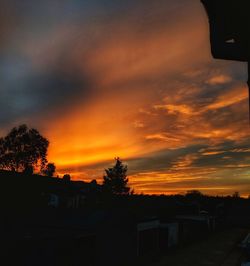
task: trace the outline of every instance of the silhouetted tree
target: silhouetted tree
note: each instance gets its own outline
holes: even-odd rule
[[[103,186],[105,190],[110,192],[113,194],[121,194],[126,195],[130,193],[130,187],[127,186],[128,181],[127,174],[127,165],[123,164],[119,157],[115,158],[116,162],[114,166],[114,167],[106,169],[105,168],[106,175],[104,175],[103,179]]]
[[[90,183],[92,186],[97,186],[97,182],[94,178]]]
[[[32,175],[34,173],[34,169],[32,165],[26,165],[23,171],[24,174],[28,175]]]
[[[47,176],[52,177],[53,177],[54,174],[56,170],[56,167],[54,163],[48,163],[43,170],[42,173]]]
[[[70,182],[71,178],[72,177],[68,174],[65,174],[62,179],[63,179],[64,182]]]
[[[236,191],[236,192],[233,193],[232,197],[236,198],[240,198],[240,193]]]
[[[10,170],[15,171],[24,171],[28,167],[40,167],[40,169],[43,169],[47,162],[47,151],[49,143],[47,139],[40,135],[40,133],[35,129],[30,129],[25,125],[21,125],[21,126],[13,128],[6,136],[0,139],[0,169]]]
[[[185,194],[186,198],[187,198],[193,201],[200,201],[204,195],[198,190],[189,190],[186,192],[186,196]]]
[[[203,196],[203,194],[198,190],[189,190],[186,192],[186,196],[189,197],[198,197],[199,198]]]

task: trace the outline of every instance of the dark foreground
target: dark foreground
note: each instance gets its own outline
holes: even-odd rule
[[[243,249],[238,248],[238,243],[242,241],[250,229],[250,200],[243,199],[236,195],[227,197],[213,197],[205,196],[194,191],[184,196],[179,195],[171,196],[123,195],[114,195],[106,194],[102,187],[95,182],[86,183],[35,175],[30,175],[0,171],[1,185],[1,218],[0,227],[2,250],[4,265],[33,266],[127,266],[165,266],[196,266],[203,265],[238,266],[244,259]]]
[[[249,231],[250,230],[236,228],[232,228],[215,234],[210,236],[204,240],[187,247],[177,250],[170,254],[166,256],[158,263],[152,264],[152,266],[165,266],[169,265],[178,266],[235,266],[240,266],[245,259],[245,255],[242,249],[237,245],[242,241]]]

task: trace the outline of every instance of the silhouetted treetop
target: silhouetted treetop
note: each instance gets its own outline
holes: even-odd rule
[[[63,178],[61,178],[65,181],[63,182],[70,182],[71,181],[71,177],[70,174],[64,174]]]
[[[240,193],[237,191],[233,193],[232,197],[236,198],[240,198]]]
[[[50,163],[46,164],[46,165],[42,171],[43,174],[50,177],[54,177],[52,176],[54,175],[56,171],[56,167],[54,163]]]
[[[186,193],[186,197],[190,198],[191,199],[201,199],[199,198],[203,197],[202,191],[201,193],[199,190],[195,190],[195,189],[193,190],[188,190]]]
[[[129,194],[131,188],[127,186],[128,181],[127,174],[127,165],[123,164],[119,157],[118,157],[114,159],[116,160],[116,162],[114,166],[114,167],[106,169],[105,168],[106,175],[104,175],[103,179],[103,185],[105,190],[110,192],[114,194]]]
[[[30,129],[25,125],[20,125],[19,127],[15,127],[4,137],[0,139],[0,169],[19,171],[23,171],[31,167],[39,167],[41,171],[45,166],[47,162],[47,152],[49,141],[45,138],[35,129]]]

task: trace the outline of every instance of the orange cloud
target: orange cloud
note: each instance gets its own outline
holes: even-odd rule
[[[222,154],[225,152],[223,151],[209,151],[207,152],[203,152],[202,155],[208,156],[211,155],[215,155]]]
[[[207,106],[206,108],[211,110],[216,109],[223,108],[240,102],[248,98],[248,93],[245,85],[240,87],[237,87],[230,90],[219,97],[218,98],[215,102]]]
[[[212,77],[208,80],[207,81],[208,84],[213,85],[217,85],[229,83],[232,81],[232,77],[229,76],[224,74],[219,74],[221,75],[217,75]]]
[[[165,110],[169,112],[171,114],[180,113],[188,115],[191,115],[193,112],[192,108],[186,105],[174,105],[168,104],[166,105],[155,105],[154,107],[156,110],[159,109]]]

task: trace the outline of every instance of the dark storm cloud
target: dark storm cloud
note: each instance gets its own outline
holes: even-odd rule
[[[11,18],[11,14],[15,16],[15,20],[20,24],[15,28],[18,32],[22,26],[21,30],[30,29],[34,29],[34,35],[36,30],[43,30],[48,29],[48,27],[56,26],[61,23],[74,20],[79,20],[83,21],[92,17],[116,11],[125,10],[131,6],[135,2],[131,0],[125,1],[97,0],[86,0],[88,1],[76,0],[71,1],[65,0],[45,0],[41,1],[25,0],[21,1],[17,0],[3,0],[0,4],[2,10],[11,12],[9,17]]]
[[[26,0],[22,1],[17,0],[5,1],[0,2],[0,40],[1,38],[0,51],[1,58],[0,65],[0,124],[2,128],[20,120],[30,119],[47,114],[53,115],[57,112],[64,112],[78,103],[83,106],[92,92],[89,79],[82,66],[80,72],[74,71],[74,66],[67,59],[73,51],[74,47],[74,40],[83,34],[79,32],[75,35],[70,33],[61,40],[56,34],[69,25],[73,27],[86,26],[88,22],[97,19],[100,15],[104,15],[121,9],[126,10],[134,1],[116,1],[104,0],[82,1],[76,0],[72,1],[62,0],[58,0],[52,1],[48,0],[40,1]],[[43,57],[48,58],[40,65]]]
[[[207,146],[203,145],[193,145],[187,147],[176,149],[168,149],[160,151],[150,154],[146,157],[138,158],[129,160],[128,162],[130,167],[130,173],[133,174],[141,172],[151,172],[165,170],[169,170],[178,159],[189,154],[192,154],[197,152],[201,149]]]
[[[0,100],[0,122],[2,127],[10,121],[18,120],[18,118],[31,117],[40,114],[46,115],[47,114],[53,115],[59,111],[65,112],[68,108],[72,108],[75,104],[80,103],[84,104],[91,94],[91,87],[87,79],[81,73],[81,76],[63,69],[51,69],[40,71],[33,70],[31,64],[22,58],[19,60],[15,59],[14,61],[8,60],[2,60],[0,65],[1,77]]]
[[[250,167],[250,140],[246,140],[245,142],[240,144],[233,141],[226,142],[219,145],[215,148],[207,147],[207,149],[201,150],[199,152],[199,156],[192,162],[191,166],[196,167],[210,167],[227,168]]]
[[[234,87],[240,84],[243,85],[246,83],[247,71],[246,64],[238,64],[234,62],[216,61],[217,62],[202,63],[199,67],[198,73],[193,76],[188,73],[179,74],[173,77],[174,80],[178,80],[179,85],[177,89],[176,94],[179,92],[181,96],[179,100],[181,102],[187,103],[191,106],[196,104],[204,107],[211,103],[213,103],[219,96],[224,94],[229,91]],[[225,75],[231,80],[219,82],[213,81],[213,77],[221,76],[223,78]],[[187,93],[193,86],[198,88],[195,93]]]

